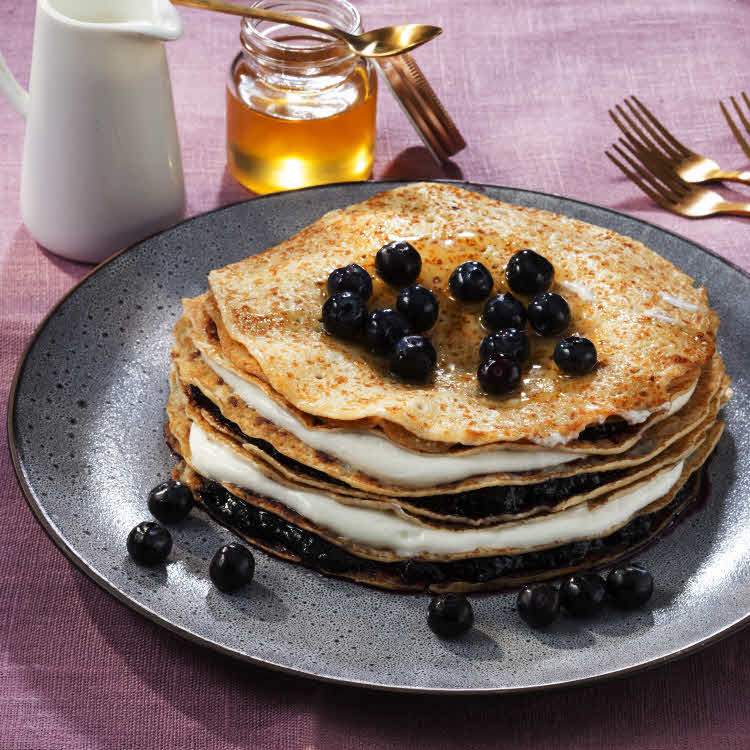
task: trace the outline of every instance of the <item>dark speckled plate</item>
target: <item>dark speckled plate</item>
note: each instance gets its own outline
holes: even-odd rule
[[[327,680],[386,689],[445,692],[519,691],[585,682],[658,664],[695,650],[734,631],[750,620],[750,385],[746,377],[750,339],[750,279],[738,269],[683,238],[610,210],[550,195],[493,186],[465,185],[503,201],[551,210],[609,228],[643,241],[705,285],[723,322],[719,343],[737,394],[725,411],[728,427],[710,467],[712,489],[708,503],[641,557],[656,576],[657,588],[650,607],[630,615],[611,611],[592,621],[561,620],[545,632],[527,629],[514,610],[514,594],[474,596],[476,627],[461,640],[441,641],[426,626],[427,597],[391,594],[328,578],[258,553],[256,579],[246,592],[231,597],[214,590],[207,576],[208,560],[232,536],[198,512],[173,532],[175,544],[169,565],[153,570],[138,568],[125,554],[125,537],[134,524],[149,517],[145,499],[150,488],[168,475],[174,462],[162,438],[171,330],[180,310],[180,298],[205,291],[208,271],[278,243],[329,210],[356,202],[401,183],[356,183],[277,194],[234,205],[191,219],[116,256],[87,277],[57,305],[40,327],[18,369],[10,400],[9,435],[16,470],[32,511],[61,551],[97,583],[132,609],[192,641],[254,663]]]

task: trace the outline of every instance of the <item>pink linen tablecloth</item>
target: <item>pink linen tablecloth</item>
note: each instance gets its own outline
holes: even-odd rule
[[[63,559],[32,518],[18,488],[4,444],[0,450],[0,749],[10,749],[173,748],[496,748],[750,748],[750,632],[743,632],[686,659],[627,679],[552,693],[507,697],[451,698],[390,695],[329,686],[236,664],[181,641],[115,602]],[[616,134],[606,110],[629,92],[642,96],[687,143],[732,169],[747,166],[722,119],[716,100],[748,88],[750,4],[736,0],[567,0],[476,0],[470,4],[448,0],[361,0],[366,27],[407,20],[442,24],[446,34],[416,55],[470,144],[448,168],[435,168],[395,103],[381,91],[375,178],[458,177],[559,193],[627,212],[683,234],[750,270],[747,219],[727,218],[693,221],[665,214],[622,178],[602,154]],[[184,10],[185,36],[168,48],[184,160],[189,216],[248,196],[225,171],[223,88],[226,68],[237,46],[237,20]],[[20,222],[18,199],[23,123],[6,102],[0,102],[0,408],[4,422],[8,389],[17,360],[39,321],[61,294],[90,269],[47,254],[33,242]],[[0,0],[0,49],[23,83],[28,80],[34,7],[30,0]]]

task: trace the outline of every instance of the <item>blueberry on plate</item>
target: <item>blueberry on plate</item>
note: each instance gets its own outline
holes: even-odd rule
[[[431,328],[437,322],[439,307],[438,302],[433,292],[421,285],[410,285],[401,290],[398,296],[396,305],[397,309],[407,317],[414,332],[422,332]]]
[[[554,361],[561,370],[569,374],[586,374],[593,370],[597,362],[597,354],[595,346],[589,339],[578,336],[571,336],[558,342],[554,351]]]
[[[350,264],[346,266],[338,268],[331,272],[327,281],[327,288],[329,295],[333,295],[338,292],[349,291],[359,295],[365,301],[371,296],[373,289],[372,281],[369,274],[364,268],[357,264]]]
[[[173,480],[169,480],[154,487],[148,495],[148,506],[151,513],[160,521],[167,524],[177,523],[187,517],[191,510],[194,502],[191,490],[181,482]]]
[[[653,576],[644,568],[636,563],[628,566],[617,568],[609,573],[607,577],[607,591],[617,605],[622,608],[627,609],[637,608],[649,600],[653,592]]]
[[[465,632],[473,626],[474,618],[472,607],[466,596],[459,594],[443,594],[432,598],[428,610],[428,624],[431,630],[439,636],[448,638],[455,637]]]
[[[365,321],[364,330],[365,340],[370,350],[379,355],[389,354],[398,340],[411,332],[409,321],[404,314],[394,309],[388,308],[375,310],[368,315]]]
[[[390,368],[392,372],[406,380],[415,381],[421,381],[426,379],[434,369],[436,362],[436,352],[431,342],[426,337],[419,335],[407,335],[398,340],[393,349],[390,359]]]
[[[452,295],[457,299],[464,302],[476,302],[486,298],[491,292],[493,285],[493,279],[487,268],[482,264],[476,261],[468,261],[459,265],[452,273],[449,279],[449,284]]]
[[[162,563],[167,559],[172,547],[172,538],[170,532],[158,523],[145,521],[140,523],[132,529],[127,538],[127,550],[131,558],[137,563],[150,566]]]
[[[510,293],[502,293],[489,298],[485,304],[483,312],[483,323],[492,330],[498,330],[504,328],[515,328],[520,329],[524,327],[527,319],[526,309],[520,301]]]
[[[349,291],[344,291],[333,294],[324,304],[322,310],[323,323],[328,333],[341,339],[351,339],[356,337],[362,330],[367,312],[365,301],[359,295]]]
[[[252,580],[256,563],[252,554],[246,547],[236,543],[231,543],[221,547],[215,554],[210,564],[209,573],[214,585],[220,590],[227,593],[237,590]]]
[[[484,337],[480,345],[480,359],[484,361],[503,355],[514,358],[521,362],[527,360],[529,355],[529,342],[527,332],[514,328],[505,328]]]
[[[560,590],[561,603],[569,613],[575,616],[590,616],[598,613],[602,608],[607,590],[605,581],[600,575],[589,573],[580,573],[569,576],[563,583]]]
[[[526,623],[535,628],[544,627],[552,623],[559,613],[560,603],[560,597],[558,589],[550,583],[527,584],[519,593],[517,599],[517,610]]]
[[[419,275],[422,263],[420,254],[411,244],[405,241],[394,241],[380,248],[376,254],[375,263],[376,270],[382,279],[392,285],[403,286],[413,283]]]
[[[544,336],[555,335],[566,329],[570,321],[570,308],[565,300],[561,295],[550,292],[542,292],[534,296],[530,302],[527,311],[529,322],[536,332]]]
[[[513,291],[523,294],[534,294],[548,290],[554,278],[554,267],[546,258],[530,249],[524,249],[514,254],[510,259],[506,268],[506,278],[509,286]]]
[[[485,360],[479,366],[477,374],[480,385],[485,392],[495,395],[508,393],[519,385],[522,373],[520,362],[516,358],[501,354],[497,354],[493,358]]]

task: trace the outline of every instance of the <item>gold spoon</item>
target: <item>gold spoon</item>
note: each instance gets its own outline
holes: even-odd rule
[[[225,2],[218,0],[172,0],[173,4],[277,22],[313,30],[339,39],[348,45],[351,50],[358,55],[366,57],[384,57],[400,54],[413,49],[433,39],[443,31],[440,27],[420,24],[410,24],[384,27],[360,34],[350,34],[321,20]]]

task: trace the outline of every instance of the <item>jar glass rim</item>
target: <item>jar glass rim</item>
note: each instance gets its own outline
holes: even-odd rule
[[[343,42],[332,38],[328,41],[324,41],[325,37],[319,42],[303,46],[294,46],[274,38],[265,32],[281,28],[286,29],[297,28],[283,24],[277,24],[264,30],[259,27],[273,23],[261,19],[243,18],[240,37],[245,49],[252,45],[254,53],[260,52],[256,47],[261,46],[266,54],[278,58],[291,55],[300,61],[305,58],[313,58],[319,63],[328,60],[341,60],[355,55]],[[256,0],[249,5],[259,8],[313,17],[327,22],[350,33],[362,33],[361,16],[358,9],[348,0]],[[299,29],[300,32],[313,35],[317,32]]]

